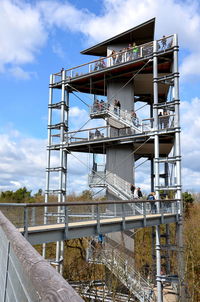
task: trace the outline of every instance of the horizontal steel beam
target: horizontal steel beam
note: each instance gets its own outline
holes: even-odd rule
[[[175,214],[154,214],[152,215],[146,215],[145,219],[142,215],[139,216],[125,217],[125,222],[123,222],[123,218],[119,217],[111,219],[106,219],[100,220],[98,232],[98,224],[96,220],[86,221],[74,223],[69,223],[68,228],[67,237],[65,230],[65,224],[46,225],[35,227],[28,227],[28,238],[29,242],[33,245],[52,242],[92,236],[99,234],[97,233],[105,234],[109,233],[146,227],[151,227],[157,225],[163,224],[167,224],[177,222],[178,216]],[[22,229],[18,229],[22,232],[25,231]]]

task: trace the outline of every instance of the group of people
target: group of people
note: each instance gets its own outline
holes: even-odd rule
[[[94,67],[94,71],[97,71],[102,69],[106,67],[106,64],[103,58],[101,58],[101,59],[95,62]]]
[[[139,48],[136,44],[135,41],[133,44],[129,44],[128,47],[126,47],[118,51],[114,50],[113,49],[110,56],[112,59],[112,65],[119,64],[123,62],[125,62],[133,59],[137,59],[139,56]]]
[[[100,59],[94,62],[94,65],[90,67],[90,72],[93,71],[97,71],[105,68],[108,66],[110,66],[118,64],[139,58],[140,56],[144,57],[152,54],[153,53],[153,49],[152,45],[146,45],[141,47],[136,44],[136,42],[132,42],[134,43],[128,45],[128,47],[123,47],[125,48],[118,50],[120,51],[112,50],[110,55],[105,58],[100,57]],[[173,42],[173,41],[172,37],[169,41],[164,35],[162,39],[158,41],[157,46],[158,44],[158,51],[162,50],[166,50],[166,49],[171,47]],[[105,59],[109,59],[109,63],[105,63]],[[76,73],[75,75],[76,77],[80,74]]]
[[[109,109],[111,105],[103,100],[99,101],[98,99],[95,99],[93,105],[93,112],[100,112],[106,109]],[[119,100],[115,99],[114,98],[113,111],[116,115],[120,116],[121,106],[121,104]],[[131,118],[133,125],[138,126],[139,124],[139,120],[135,111],[133,110],[131,110],[131,114],[130,112]]]
[[[151,211],[151,213],[155,214],[157,212],[156,203],[156,196],[155,192],[151,192],[147,197],[147,200],[150,201]],[[143,198],[143,194],[140,187],[137,187],[137,188],[132,184],[131,183],[130,189],[132,196],[133,199],[139,199]]]
[[[130,189],[132,196],[134,199],[139,199],[143,197],[143,195],[140,187],[137,187],[137,188],[132,184],[131,183]]]
[[[105,109],[105,104],[104,100],[99,101],[98,99],[95,99],[93,105],[93,110],[94,112],[101,111]]]
[[[136,59],[139,57],[139,48],[136,44],[135,41],[133,44],[129,44],[128,47],[126,47],[118,51],[114,50],[112,50],[111,54],[106,58],[110,58],[113,59],[109,62],[112,62],[108,65],[114,65],[131,60]],[[95,62],[94,63],[94,71],[97,71],[107,67],[106,63],[104,59],[105,58],[99,58],[101,59]]]

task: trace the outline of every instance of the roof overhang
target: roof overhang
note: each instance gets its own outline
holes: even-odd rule
[[[153,18],[135,27],[115,36],[95,45],[81,52],[83,54],[98,56],[107,56],[107,47],[110,45],[114,45],[127,44],[135,42],[137,46],[154,40],[155,22],[155,18]]]

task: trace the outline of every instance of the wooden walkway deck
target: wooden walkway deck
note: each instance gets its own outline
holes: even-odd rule
[[[31,244],[38,244],[58,241],[77,238],[93,236],[101,233],[102,234],[121,231],[125,230],[141,228],[157,225],[176,222],[177,220],[177,215],[175,214],[168,213],[163,215],[159,214],[151,214],[144,216],[142,215],[122,217],[118,217],[105,219],[101,219],[98,221],[95,219],[83,221],[75,222],[70,222],[67,224],[62,223],[56,224],[50,224],[34,226],[29,226],[27,230],[28,238]],[[19,231],[23,233],[25,228],[19,228]]]

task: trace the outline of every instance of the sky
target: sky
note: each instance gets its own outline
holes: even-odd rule
[[[180,48],[179,56],[180,70],[180,89],[182,136],[182,169],[183,189],[195,192],[200,192],[200,77],[200,45],[198,41],[200,36],[200,0],[177,1],[171,0],[70,0],[66,1],[58,0],[0,0],[0,143],[0,191],[15,190],[24,186],[35,192],[40,188],[45,189],[45,172],[46,160],[48,87],[50,74],[90,61],[94,58],[82,55],[80,51],[86,48],[131,28],[156,16],[156,30],[155,37],[159,39],[164,35],[178,33]],[[87,155],[81,155],[83,164],[71,155],[69,159],[69,165],[68,182],[69,192],[80,192],[87,188],[88,159]],[[88,108],[76,99],[72,99],[70,114],[70,129],[78,129],[88,118]],[[144,164],[138,173],[137,180],[138,184],[146,190],[150,190],[147,168]]]

